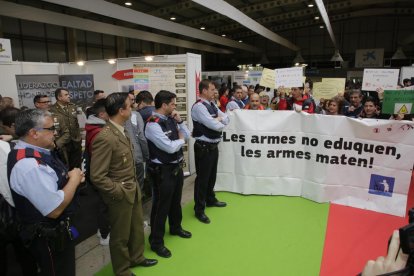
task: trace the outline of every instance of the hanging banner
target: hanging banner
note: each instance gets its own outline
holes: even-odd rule
[[[385,69],[364,69],[363,79],[362,86],[362,90],[371,91],[376,91],[376,89],[381,88],[385,90],[392,90],[397,88],[399,72],[399,69],[389,69],[383,68]]]
[[[265,111],[237,110],[229,113],[230,123],[223,133],[223,142],[219,143],[220,154],[216,185],[216,190],[248,194],[300,196],[318,202],[329,202],[401,216],[405,215],[408,192],[414,159],[414,123],[405,121],[353,119],[342,116],[331,116],[300,113],[289,111]]]
[[[34,108],[33,98],[37,95],[47,95],[52,102],[56,102],[54,94],[55,90],[60,86],[59,81],[59,75],[16,75],[16,81],[18,94],[19,104],[20,107],[25,106],[29,108]]]
[[[8,63],[12,62],[12,55],[11,44],[9,39],[0,38],[0,63]]]
[[[94,98],[94,79],[92,74],[83,74],[79,75],[59,75],[60,86],[68,91],[70,95],[71,102],[81,107],[85,110],[86,106],[91,106]]]
[[[384,52],[384,48],[379,48],[377,49],[357,49],[355,55],[355,67],[357,68],[374,67],[383,67]]]

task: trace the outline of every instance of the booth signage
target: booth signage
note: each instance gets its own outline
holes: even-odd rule
[[[0,62],[11,62],[12,60],[12,54],[10,41],[11,40],[7,39],[0,38]]]
[[[128,69],[124,70],[120,70],[115,72],[112,76],[112,78],[119,80],[130,79],[134,78],[133,77],[133,69]]]

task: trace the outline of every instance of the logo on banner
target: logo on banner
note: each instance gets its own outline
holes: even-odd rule
[[[394,186],[395,178],[391,177],[383,176],[381,175],[371,174],[371,176],[369,188],[369,193],[378,195],[392,197]]]
[[[373,51],[367,51],[367,52],[363,54],[363,61],[370,61],[371,59],[375,61],[376,59],[376,52],[375,50]]]

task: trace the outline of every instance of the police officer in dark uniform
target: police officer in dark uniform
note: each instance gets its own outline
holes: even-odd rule
[[[70,96],[68,91],[63,88],[59,88],[55,90],[55,95],[57,102],[50,107],[50,111],[53,115],[54,121],[58,125],[56,143],[57,146],[62,159],[69,169],[77,168],[81,168],[82,149],[81,144],[82,140],[77,115],[77,106],[70,102]]]
[[[214,192],[214,186],[216,181],[216,177],[218,160],[218,144],[221,140],[222,132],[223,128],[229,123],[229,119],[226,114],[219,110],[214,102],[214,96],[216,88],[213,82],[209,80],[204,80],[199,83],[200,98],[193,106],[191,112],[194,127],[193,132],[193,136],[196,140],[194,147],[195,161],[197,177],[196,176],[194,191],[195,209],[195,215],[202,223],[210,223],[210,219],[205,215],[205,207],[225,207],[227,203],[218,201]]]
[[[168,91],[162,90],[155,96],[155,110],[147,122],[145,132],[148,142],[150,157],[149,171],[152,175],[154,181],[153,186],[153,198],[151,214],[151,233],[149,239],[151,245],[151,249],[160,256],[166,258],[171,257],[171,252],[165,247],[163,238],[165,233],[165,224],[168,216],[170,234],[185,238],[190,238],[192,234],[181,227],[182,217],[181,202],[183,182],[183,173],[182,169],[183,155],[182,147],[191,134],[176,110],[176,95]]]
[[[39,275],[66,275],[71,276],[75,275],[75,253],[74,240],[78,235],[77,230],[72,226],[70,218],[75,208],[72,204],[76,189],[84,179],[84,175],[81,170],[77,168],[68,172],[66,167],[54,154],[54,139],[55,129],[54,122],[50,113],[46,111],[34,109],[29,109],[18,114],[15,123],[16,134],[21,138],[14,148],[9,154],[7,168],[9,182],[18,217],[22,225],[20,235],[21,239],[35,258],[41,271]]]

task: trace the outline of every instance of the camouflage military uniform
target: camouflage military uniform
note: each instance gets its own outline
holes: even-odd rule
[[[56,144],[63,160],[70,170],[74,168],[81,168],[82,152],[81,144],[82,140],[78,121],[77,116],[76,105],[69,103],[67,106],[63,107],[57,103],[51,106],[50,111],[52,114],[55,123],[58,123],[57,135],[56,140]]]

